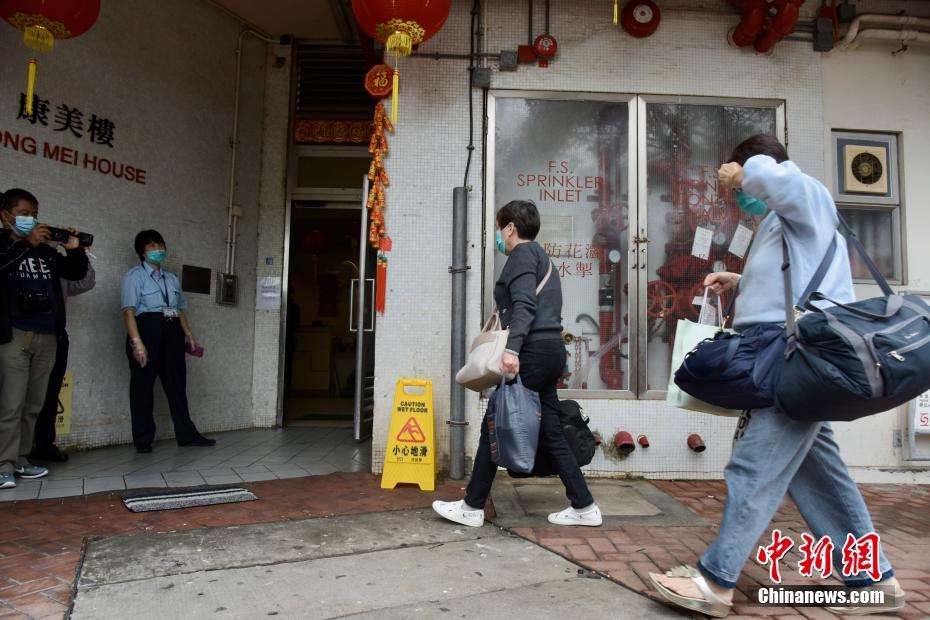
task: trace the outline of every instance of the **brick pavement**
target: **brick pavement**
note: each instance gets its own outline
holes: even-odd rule
[[[437,494],[422,493],[415,488],[404,487],[391,491],[380,490],[377,477],[366,473],[351,473],[267,481],[242,484],[260,497],[259,501],[146,513],[131,513],[123,505],[117,492],[58,499],[19,501],[4,504],[4,527],[0,551],[0,618],[62,618],[67,611],[83,543],[86,538],[138,533],[171,531],[203,527],[258,523],[426,507],[438,496],[462,496],[462,484],[437,486]]]
[[[248,483],[244,484],[262,498],[255,502],[149,513],[128,513],[115,492],[61,499],[23,501],[6,504],[5,535],[0,545],[0,618],[60,618],[66,614],[84,539],[94,537],[265,522],[425,507],[436,497],[461,498],[462,484],[445,484],[433,494],[410,488],[380,491],[377,477],[360,472]],[[648,527],[629,525],[608,525],[602,528],[582,530],[550,527],[518,528],[513,531],[647,596],[657,597],[646,586],[647,573],[685,563],[692,564],[714,536],[715,527]],[[930,529],[930,486],[863,485],[863,491],[883,539],[883,543],[909,596],[906,617],[930,617],[930,539],[923,534]],[[655,485],[713,523],[718,524],[726,492],[722,481],[654,481]],[[820,609],[766,608],[750,605],[745,593],[768,577],[764,568],[749,562],[740,584],[734,618],[766,615],[784,618],[836,618]],[[773,523],[795,538],[805,529],[796,508],[786,501]],[[803,578],[784,570],[785,583],[806,583]]]
[[[514,532],[632,589],[658,600],[662,600],[650,586],[648,572],[660,572],[681,564],[695,565],[699,555],[714,538],[722,514],[726,493],[723,481],[652,481],[656,487],[672,496],[711,522],[714,527],[654,527],[606,524],[602,528],[576,529],[550,527],[514,528]],[[860,485],[882,540],[883,548],[895,567],[898,578],[908,594],[908,604],[901,617],[930,618],[930,510],[930,486],[910,485]],[[765,607],[751,604],[747,594],[764,583],[769,584],[767,569],[750,560],[747,565],[734,597],[736,603],[731,618],[773,616],[786,620],[790,618],[837,618],[832,613],[817,608]],[[776,526],[799,543],[801,532],[809,531],[791,501],[786,499],[777,513],[765,539]],[[794,548],[782,562],[783,584],[817,583],[799,576],[794,570],[800,557]]]

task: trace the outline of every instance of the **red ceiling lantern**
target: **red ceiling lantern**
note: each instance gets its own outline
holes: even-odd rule
[[[55,40],[77,37],[91,28],[99,16],[100,0],[4,0],[0,5],[0,17],[16,28],[23,31],[25,45],[37,52],[46,53],[52,51]],[[27,114],[32,115],[38,61],[35,56],[27,61],[27,88],[25,105]]]
[[[385,45],[387,52],[395,57],[393,77],[391,119],[396,124],[399,83],[399,74],[396,69],[397,57],[410,55],[414,46],[421,44],[437,33],[446,21],[451,7],[451,0],[352,0],[351,5],[359,25],[369,36]]]

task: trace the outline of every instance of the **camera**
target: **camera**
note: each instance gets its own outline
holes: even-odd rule
[[[50,226],[48,226],[51,240],[62,244],[66,244],[72,235],[68,230]],[[78,232],[76,235],[80,247],[91,247],[94,239],[92,234],[84,232]]]
[[[53,308],[52,302],[48,295],[45,291],[29,290],[21,290],[18,294],[20,311],[25,315],[44,314],[51,312]]]

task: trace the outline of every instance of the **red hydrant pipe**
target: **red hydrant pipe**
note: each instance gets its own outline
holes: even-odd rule
[[[793,32],[800,15],[800,7],[805,0],[775,0],[776,14],[764,28],[761,34],[754,42],[754,49],[759,53],[769,53],[776,43]]]
[[[744,47],[752,44],[762,29],[769,6],[766,0],[729,0],[731,5],[737,8],[743,15],[739,24],[728,33],[728,42],[737,47]]]

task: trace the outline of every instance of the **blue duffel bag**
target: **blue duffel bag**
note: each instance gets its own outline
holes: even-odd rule
[[[704,340],[688,353],[674,375],[675,384],[686,393],[704,402],[730,409],[757,409],[775,405],[775,389],[784,360],[787,338],[785,326],[777,323],[754,325],[740,332],[718,332],[713,339]],[[837,242],[835,236],[802,295],[802,299],[809,297],[820,286],[836,252]],[[786,239],[782,236],[783,263],[782,268],[786,309],[794,307],[790,279],[790,260]]]
[[[802,296],[798,304],[803,313],[796,321],[792,311],[786,321],[787,346],[785,359],[775,389],[776,406],[793,419],[803,421],[846,421],[889,410],[907,402],[930,388],[930,308],[919,296],[895,294],[856,237],[840,217],[850,243],[860,255],[882,292],[883,296],[846,304],[831,300],[817,292]],[[824,308],[814,306],[813,301],[828,301],[834,305]]]
[[[720,331],[714,338],[703,341],[685,357],[674,377],[675,383],[686,393],[705,402],[729,409],[753,409],[772,406],[775,376],[784,356],[786,341],[784,327],[780,324],[759,324],[738,333]]]

